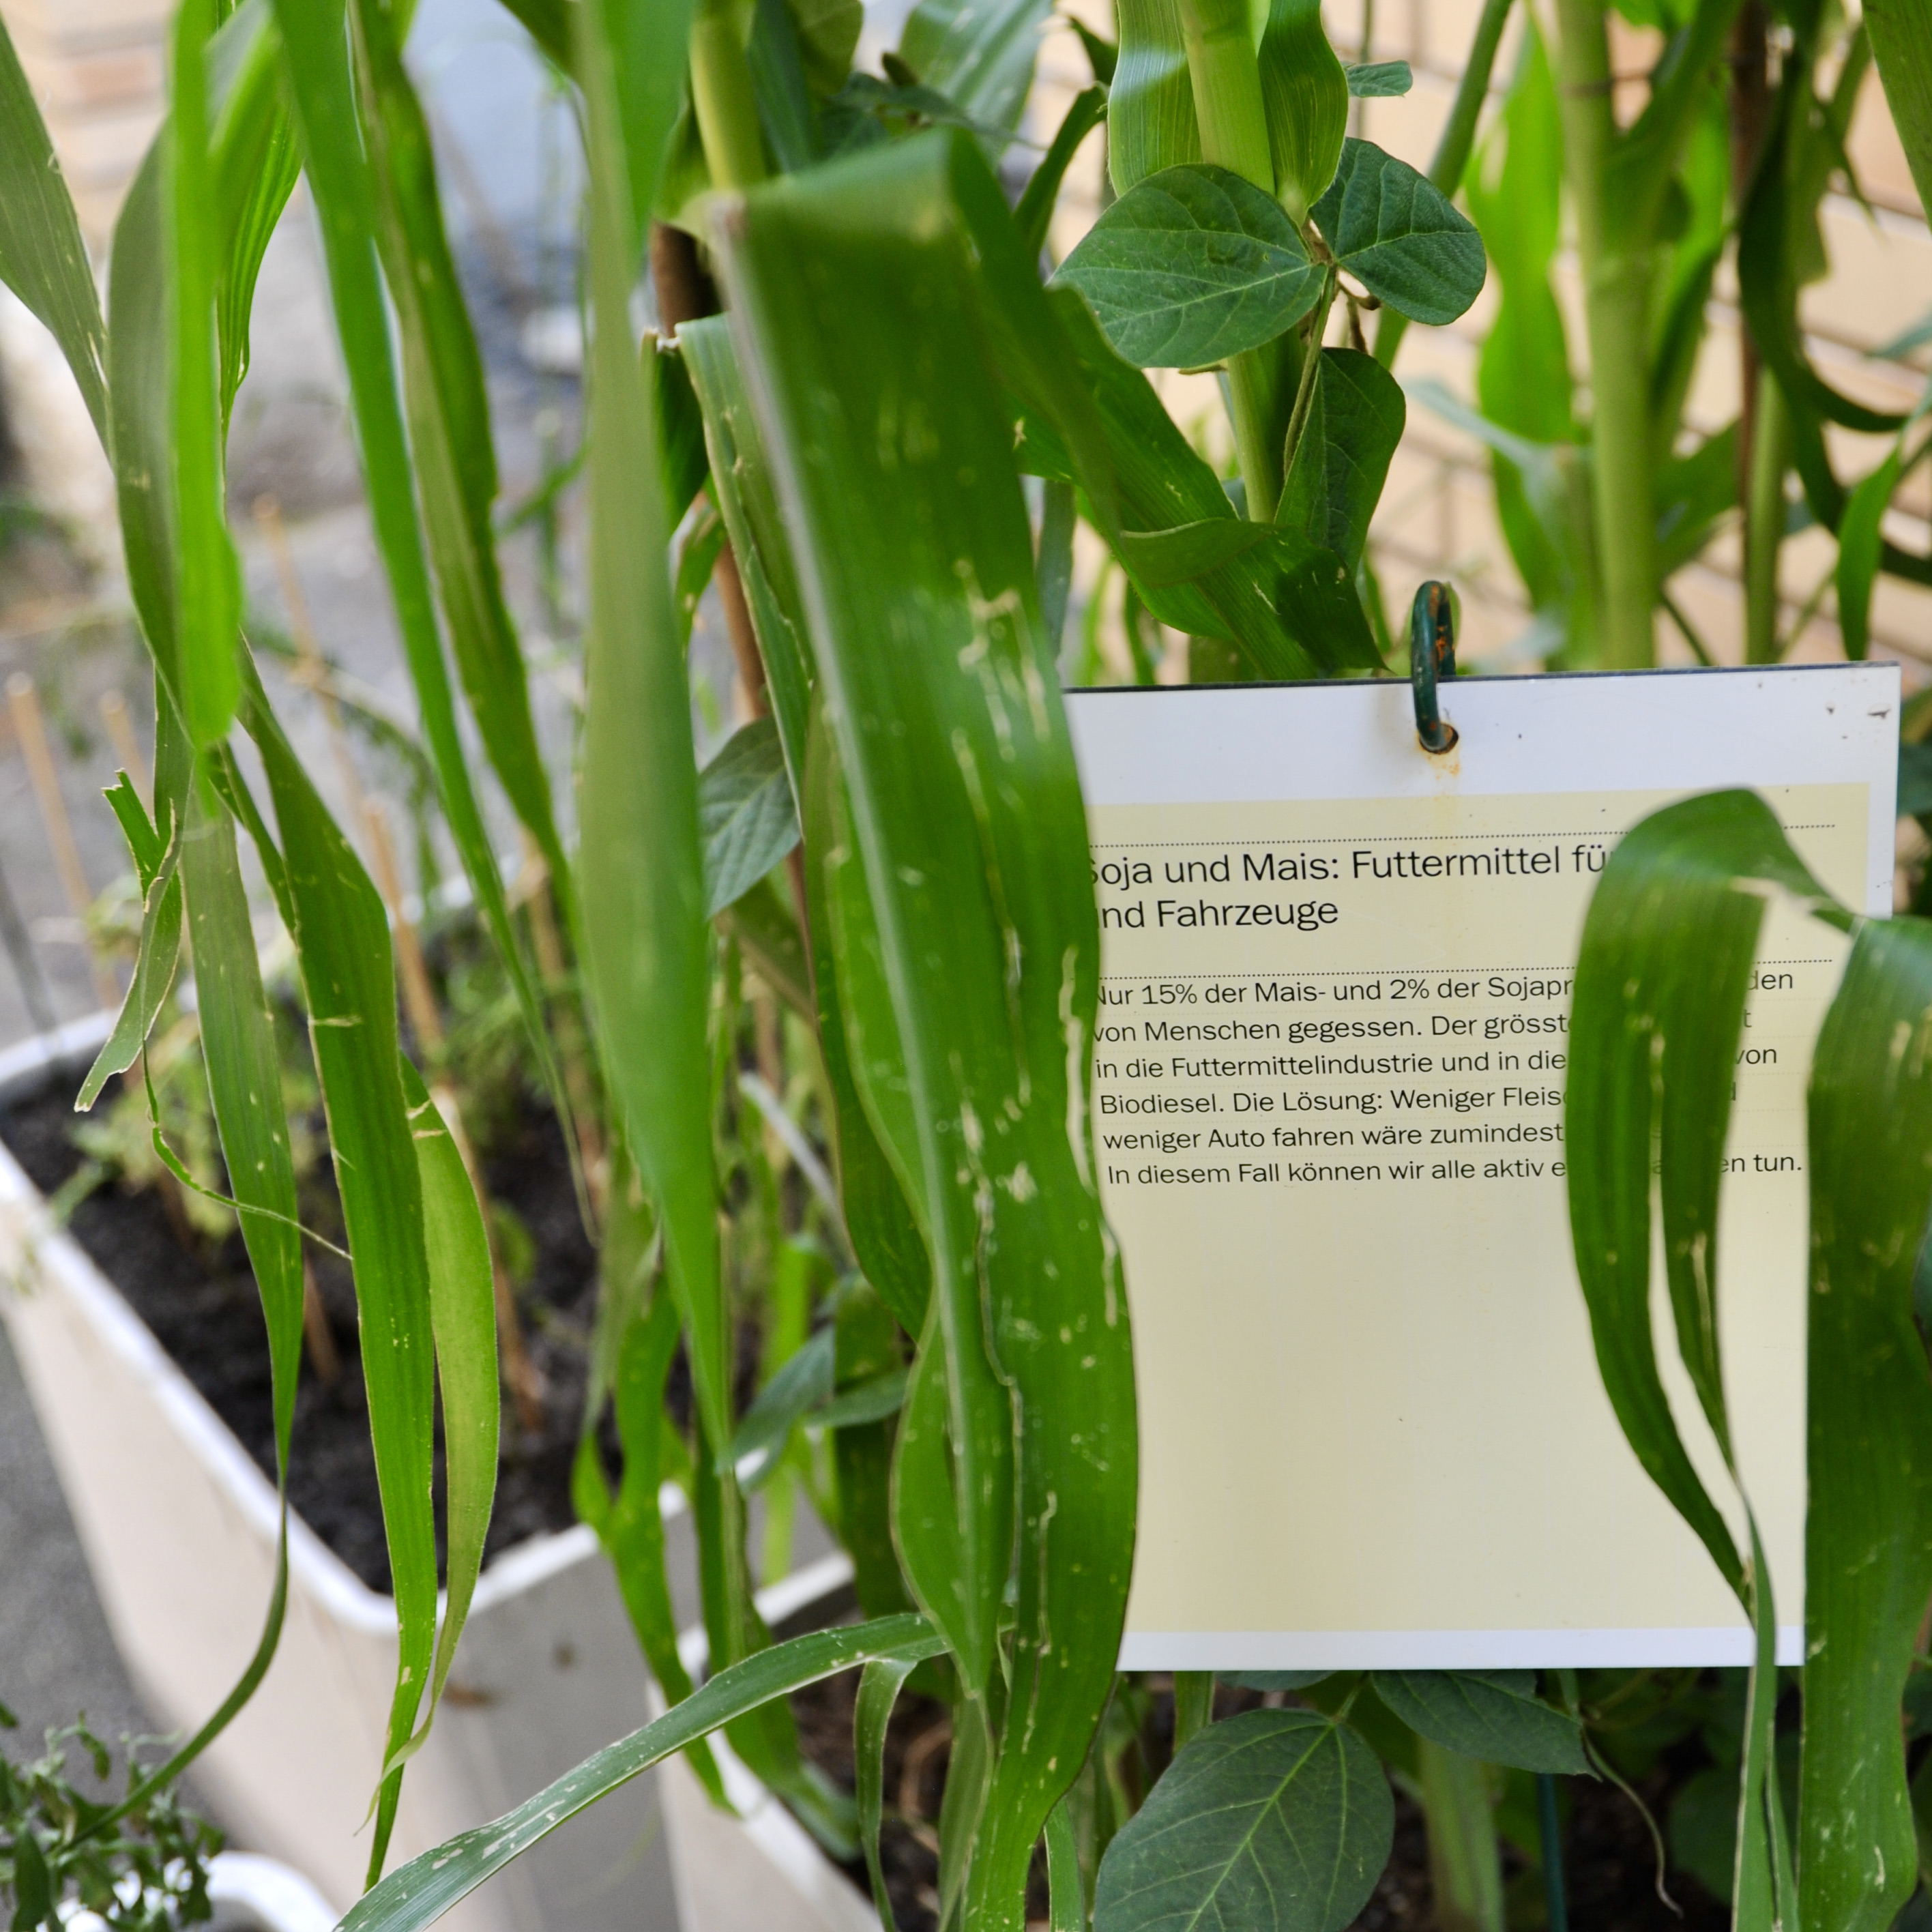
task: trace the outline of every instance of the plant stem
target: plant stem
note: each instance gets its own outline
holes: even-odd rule
[[[1460,188],[1490,85],[1494,62],[1514,0],[1485,0],[1448,120],[1443,128],[1427,176],[1442,194],[1453,198]],[[1374,353],[1383,366],[1390,367],[1408,324],[1408,318],[1394,309],[1384,308],[1377,328]],[[1365,50],[1363,59],[1372,58]]]
[[[1337,272],[1332,267],[1325,272],[1322,292],[1311,314],[1296,398],[1284,442],[1283,470],[1284,480],[1292,468],[1310,410],[1321,359],[1322,339],[1338,286]]]
[[[1786,523],[1785,477],[1790,457],[1786,405],[1774,377],[1766,370],[1758,377],[1745,520],[1746,660],[1751,664],[1774,664],[1781,656],[1778,634],[1780,558]]]
[[[1174,1679],[1174,1750],[1177,1756],[1191,1739],[1211,1722],[1214,1684],[1213,1673],[1204,1672],[1175,1672]]]
[[[766,173],[762,136],[746,54],[728,0],[700,0],[690,31],[691,92],[700,139],[713,188],[728,190],[743,190],[765,179]]]
[[[1504,1932],[1504,1906],[1500,1858],[1485,1766],[1420,1738],[1418,1755],[1437,1924],[1442,1932]]]
[[[1271,195],[1274,190],[1273,165],[1258,64],[1246,0],[1181,0],[1181,16],[1204,160],[1240,176]],[[1282,484],[1280,461],[1270,426],[1276,422],[1274,362],[1265,346],[1230,358],[1226,366],[1228,408],[1251,519],[1271,520]]]
[[[1654,664],[1657,568],[1648,356],[1650,280],[1648,249],[1615,207],[1610,174],[1616,133],[1605,10],[1600,0],[1557,0],[1561,32],[1558,68],[1566,166],[1574,202],[1590,344],[1595,526],[1600,590],[1599,660],[1606,668],[1637,669]]]

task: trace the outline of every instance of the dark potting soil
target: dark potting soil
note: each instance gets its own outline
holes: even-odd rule
[[[569,1484],[587,1373],[587,1345],[595,1303],[595,1255],[580,1223],[566,1150],[554,1114],[532,1105],[482,1162],[491,1199],[514,1210],[531,1234],[535,1262],[518,1292],[530,1354],[544,1382],[542,1429],[523,1431],[510,1402],[504,1404],[502,1459],[487,1555],[574,1522]],[[110,1184],[91,1193],[72,1213],[70,1231],[272,1480],[275,1464],[266,1330],[255,1282],[238,1232],[216,1243],[181,1235],[156,1190],[129,1192]],[[317,1289],[342,1365],[333,1385],[321,1380],[305,1342],[295,1418],[289,1493],[294,1510],[367,1585],[386,1594],[391,1582],[361,1374],[353,1288],[346,1263],[310,1244]],[[0,1136],[42,1192],[52,1193],[79,1166],[69,1083],[62,1082],[0,1112]],[[306,1189],[302,1213],[319,1231],[340,1240],[340,1213],[325,1178]],[[440,1550],[441,1446],[438,1432],[436,1486]]]

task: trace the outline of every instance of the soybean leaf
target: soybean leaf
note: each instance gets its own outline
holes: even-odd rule
[[[870,1660],[863,1668],[854,1713],[854,1779],[861,1843],[881,1926],[897,1923],[879,1856],[886,1738],[892,1712],[905,1679],[916,1666],[911,1659],[895,1658]]]
[[[1393,456],[1406,427],[1406,400],[1396,380],[1372,356],[1358,350],[1331,346],[1322,350],[1308,415],[1292,458],[1276,518],[1278,526],[1340,556],[1352,574],[1362,559],[1370,526]]]
[[[965,1886],[966,1922],[992,1929],[1024,1922],[1026,1870],[1048,1814],[1080,1768],[1109,1692],[1126,1598],[1136,1464],[1130,1336],[1116,1261],[1104,1238],[1086,1118],[1100,955],[1078,783],[1051,652],[1040,630],[1030,531],[1013,460],[1012,418],[994,383],[973,309],[988,280],[1022,255],[1010,224],[991,264],[961,204],[998,208],[998,184],[964,136],[944,131],[856,156],[753,192],[720,238],[741,358],[758,370],[753,391],[789,526],[814,560],[804,604],[914,1106],[922,1204],[934,1268],[931,1312],[946,1345],[964,1594],[959,1667],[970,1709],[988,1687],[995,1628],[1010,1616],[1010,1707],[1027,1718],[1004,1735]],[[1004,1602],[1014,1522],[1028,1522],[1029,1550],[1010,1612]],[[988,1351],[1005,1384],[978,1382],[966,1351]]]
[[[429,1736],[480,1575],[496,1482],[500,1424],[495,1292],[491,1252],[476,1190],[452,1132],[413,1066],[404,1058],[399,1066],[416,1155],[445,1451],[446,1592],[428,1702],[421,1726],[398,1757],[414,1752]]]
[[[1041,33],[1052,11],[1052,0],[918,0],[902,35],[899,54],[922,84],[942,94],[966,117],[990,128],[1008,130],[1016,128],[1031,82]]]
[[[1214,1673],[1217,1682],[1262,1692],[1302,1689],[1319,1683],[1334,1673],[1318,1670],[1309,1671],[1218,1672]]]
[[[1420,1735],[1464,1756],[1537,1772],[1592,1774],[1577,1720],[1536,1697],[1533,1671],[1495,1672],[1376,1672],[1371,1678],[1376,1693],[1389,1710]]]
[[[0,22],[0,278],[47,328],[62,350],[103,445],[108,443],[106,338],[94,280],[70,196],[28,79],[22,69],[6,26]]]
[[[1226,170],[1204,164],[1169,169],[1138,184],[1104,212],[1057,272],[1053,280],[1084,296],[1112,347],[1136,367],[1196,367],[1216,362],[1272,340],[1308,312],[1321,282],[1294,225],[1273,197]]]
[[[1406,95],[1413,86],[1413,75],[1408,63],[1403,60],[1351,64],[1345,70],[1348,93],[1354,98],[1391,98]]]
[[[742,1485],[748,1492],[776,1471],[786,1440],[806,1412],[831,1396],[835,1380],[836,1330],[828,1325],[820,1329],[772,1376],[746,1415],[730,1442],[729,1454]]]
[[[1276,189],[1290,216],[1299,222],[1334,178],[1346,128],[1349,85],[1324,30],[1319,0],[1271,0],[1257,54]]]
[[[1067,168],[1086,136],[1106,116],[1107,93],[1104,86],[1096,85],[1077,94],[1064,115],[1046,155],[1029,179],[1016,212],[1015,220],[1028,248],[1036,256],[1046,245],[1052,213]]]
[[[1118,0],[1118,52],[1114,73],[1106,78],[1109,86],[1108,166],[1115,193],[1124,195],[1142,180],[1173,166],[1198,164],[1202,153],[1179,0]]]
[[[796,1638],[722,1671],[664,1716],[599,1752],[509,1813],[422,1854],[365,1894],[341,1922],[345,1932],[420,1932],[491,1876],[587,1807],[656,1763],[736,1718],[808,1684],[881,1658],[920,1660],[940,1653],[944,1645],[922,1616],[905,1615]]]
[[[812,988],[812,975],[795,906],[790,902],[789,891],[780,892],[769,879],[719,915],[719,923],[729,932],[766,984],[796,1012],[809,1020],[817,1016]]]
[[[1177,1757],[1141,1809],[1115,1835],[1101,1862],[1094,1902],[1094,1932],[1152,1932],[1173,1926],[1202,1932],[1340,1932],[1367,1900],[1388,1857],[1394,1829],[1394,1799],[1376,1757],[1350,1730],[1312,1711],[1254,1711],[1208,1727]]]
[[[908,1378],[904,1367],[890,1369],[844,1388],[814,1407],[804,1419],[811,1425],[830,1430],[842,1430],[879,1422],[898,1412],[904,1403]]]
[[[1334,178],[1312,212],[1340,266],[1381,300],[1414,320],[1438,326],[1453,321],[1468,309],[1481,290],[1486,269],[1484,248],[1476,229],[1424,176],[1372,143],[1352,138],[1346,141]]]
[[[740,897],[782,861],[800,841],[798,820],[777,729],[770,718],[760,718],[741,728],[700,775],[698,815],[704,851],[706,916],[714,916]]]

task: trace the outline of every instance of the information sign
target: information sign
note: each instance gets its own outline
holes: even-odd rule
[[[1574,962],[1590,887],[1624,831],[1672,799],[1732,785],[1760,790],[1820,879],[1850,904],[1890,910],[1899,685],[1893,667],[1460,680],[1443,690],[1460,742],[1442,757],[1420,748],[1406,683],[1074,692],[1069,704],[1088,803],[1104,948],[1094,1123],[1105,1204],[1124,1255],[1136,1334],[1142,1469],[1138,1544],[1122,1667],[1144,1669],[1484,1668],[1748,1662],[1748,1627],[1702,1546],[1641,1470],[1601,1390],[1568,1242],[1562,1102]],[[1798,1661],[1802,1617],[1806,1204],[1804,1090],[1811,1041],[1835,983],[1845,942],[1786,907],[1772,907],[1743,1036],[1720,1241],[1723,1348],[1743,1469],[1770,1549],[1785,1660]],[[1715,1496],[1730,1489],[1672,1351],[1663,1364],[1685,1438]]]

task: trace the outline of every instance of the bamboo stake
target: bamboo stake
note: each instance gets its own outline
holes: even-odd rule
[[[146,757],[134,730],[130,715],[122,694],[118,688],[111,688],[101,694],[98,704],[100,714],[118,759],[151,814],[153,809],[152,783]]]
[[[93,900],[64,800],[34,680],[26,672],[16,672],[8,680],[8,693],[12,718],[64,891],[73,915],[81,924],[96,996],[104,1009],[118,1006],[122,993],[113,974],[86,938],[86,926]]]
[[[313,1366],[324,1384],[333,1388],[340,1380],[342,1366],[340,1352],[320,1297],[310,1263],[304,1258],[303,1266],[303,1324],[304,1336]]]
[[[458,1096],[446,1078],[431,1078],[430,1094],[457,1148],[482,1214],[492,1271],[502,1376],[515,1403],[519,1422],[526,1434],[541,1435],[544,1422],[542,1378],[529,1357],[512,1287],[500,1257],[480,1167],[464,1126]],[[375,881],[390,913],[404,1006],[422,1052],[433,1063],[440,1059],[446,1038],[416,927],[406,916],[398,870],[381,802],[370,797],[363,804]]]

